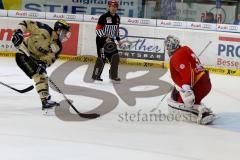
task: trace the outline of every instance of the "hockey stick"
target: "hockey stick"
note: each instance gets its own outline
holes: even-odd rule
[[[153,112],[160,107],[163,101],[167,96],[170,92],[171,94],[171,90],[172,90],[174,86],[171,86],[167,94],[166,93],[157,105],[156,107],[149,111],[152,112]]]
[[[207,45],[205,47],[200,53],[198,56],[199,58],[203,53],[208,47],[212,42],[213,41],[209,41]]]
[[[81,118],[94,119],[99,117],[101,115],[94,113],[90,114],[86,113],[80,113],[70,101],[66,96],[59,88],[49,77],[49,81],[59,93],[61,93],[64,98],[67,102],[72,108]]]
[[[17,92],[21,93],[25,93],[30,91],[34,88],[33,85],[30,86],[24,89],[20,90],[10,86],[2,82],[0,82],[0,84],[1,84]]]

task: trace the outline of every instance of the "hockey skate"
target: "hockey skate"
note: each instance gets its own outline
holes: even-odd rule
[[[46,99],[42,100],[42,110],[44,115],[47,115],[52,114],[49,112],[52,112],[53,115],[53,110],[55,107],[60,105],[60,104],[54,101],[51,101],[49,97],[48,99]]]
[[[117,84],[121,82],[121,79],[118,77],[112,78],[111,70],[109,70],[109,78],[113,84],[114,83]]]
[[[104,64],[103,59],[98,57],[95,64],[92,76],[92,80],[95,81],[103,81],[103,78],[102,80],[101,75],[103,70]]]
[[[216,118],[216,117],[209,108],[208,108],[202,104],[200,105],[194,105],[194,106],[190,108],[185,106],[183,103],[179,103],[170,98],[169,100],[168,98],[168,107],[169,105],[168,111],[169,109],[169,114],[171,114],[177,117],[180,117],[179,121],[180,120],[185,121],[192,122],[203,125],[207,125],[212,123]]]
[[[95,81],[102,81],[104,80],[100,77],[95,77],[97,78],[93,77],[92,76],[92,80]]]
[[[109,78],[111,79],[112,83],[120,83],[121,80],[118,76],[118,67],[120,59],[119,54],[114,54],[111,59],[111,63],[110,61],[111,66],[109,72]]]
[[[117,77],[118,78],[110,78],[112,82],[112,83],[119,84],[121,81],[121,79]]]

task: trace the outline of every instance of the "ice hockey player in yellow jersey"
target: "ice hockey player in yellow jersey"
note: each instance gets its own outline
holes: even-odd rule
[[[49,93],[48,80],[47,71],[46,73],[46,68],[52,65],[59,56],[62,49],[62,43],[68,39],[70,35],[70,27],[68,23],[64,20],[58,20],[54,25],[53,30],[49,25],[36,21],[25,20],[20,22],[18,27],[12,37],[12,42],[18,50],[16,54],[16,62],[18,66],[22,69],[29,78],[33,79],[35,83],[35,87],[40,97],[42,104],[42,110],[50,109],[58,105],[58,103],[50,100],[51,97]],[[29,35],[28,37],[24,38],[24,33],[28,33]]]

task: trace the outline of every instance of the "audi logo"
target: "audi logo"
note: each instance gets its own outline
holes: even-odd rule
[[[182,26],[182,22],[173,22],[173,26]]]
[[[238,27],[237,26],[229,26],[229,30],[236,30],[234,31],[238,30]]]
[[[162,21],[161,20],[160,25],[171,25],[171,22],[170,21],[164,22],[166,21]]]
[[[148,20],[141,20],[133,19],[129,19],[128,21],[129,23],[140,24],[149,24],[150,21]]]
[[[29,13],[28,16],[31,17],[38,17],[40,15],[37,13]]]
[[[211,25],[209,24],[202,24],[202,28],[204,28],[211,29]]]
[[[60,15],[54,14],[54,16],[52,17],[57,18],[64,18],[64,15]]]
[[[140,23],[143,24],[149,24],[149,20],[140,20]]]
[[[76,19],[76,15],[66,15],[66,19]]]

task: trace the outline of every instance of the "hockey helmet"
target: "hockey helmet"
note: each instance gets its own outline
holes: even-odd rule
[[[64,20],[57,20],[59,21],[55,22],[54,27],[54,29],[57,33],[59,37],[59,39],[62,43],[63,42],[67,41],[70,37],[71,33],[70,32],[70,25]]]
[[[178,38],[171,35],[170,35],[168,36],[167,36],[164,42],[165,49],[166,49],[169,55],[170,57],[176,49],[180,47],[180,42]]]
[[[65,30],[70,31],[70,25],[64,20],[57,20],[59,21],[55,22],[54,26],[54,30],[57,31],[60,29],[64,29]]]
[[[108,2],[108,6],[114,6],[118,8],[119,5],[117,0],[109,0]]]

